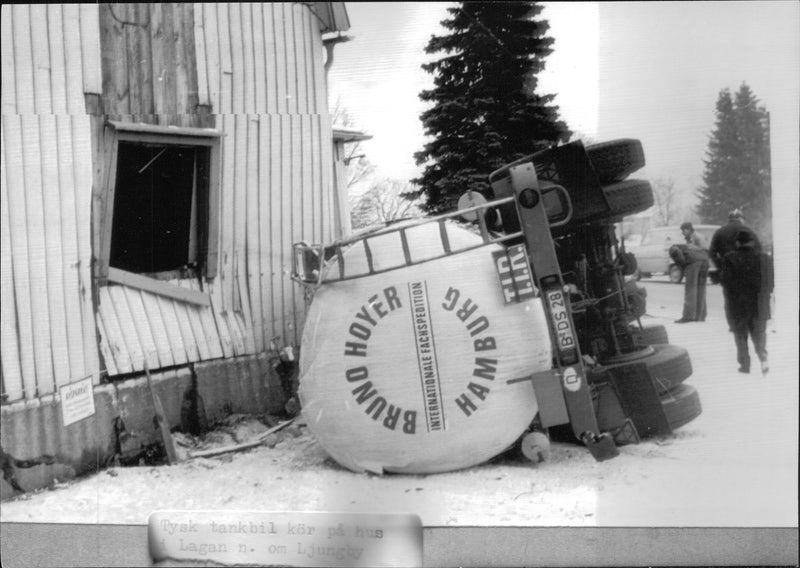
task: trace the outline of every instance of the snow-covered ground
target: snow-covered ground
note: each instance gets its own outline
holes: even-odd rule
[[[798,405],[797,328],[791,326],[792,317],[775,319],[769,326],[770,373],[764,377],[757,368],[749,376],[737,373],[734,343],[720,310],[711,313],[705,323],[675,325],[676,308],[649,301],[647,323],[664,323],[673,343],[689,348],[695,373],[687,382],[699,390],[704,413],[671,436],[621,447],[619,457],[598,464],[583,447],[554,443],[548,461],[537,465],[508,458],[457,472],[432,475],[373,475],[352,473],[333,462],[302,425],[292,426],[268,439],[267,443],[247,451],[186,460],[175,466],[114,468],[1,504],[0,522],[145,524],[151,511],[167,509],[212,510],[409,512],[419,515],[424,526],[622,526],[797,527]],[[252,417],[241,417],[207,438],[206,447],[223,445],[252,438],[267,428]],[[719,286],[709,287],[709,294],[719,294]]]

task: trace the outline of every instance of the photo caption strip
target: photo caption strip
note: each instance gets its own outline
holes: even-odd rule
[[[332,566],[373,567],[422,566],[422,525],[418,516],[409,514],[358,514],[319,512],[188,511],[155,511],[148,518],[148,538],[151,557],[157,562],[167,559],[211,561],[226,565],[275,565],[305,567]]]

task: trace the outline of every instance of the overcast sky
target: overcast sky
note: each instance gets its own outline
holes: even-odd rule
[[[690,197],[701,182],[709,136],[714,128],[716,99],[723,88],[736,92],[745,81],[771,115],[773,192],[776,197],[774,227],[788,231],[784,239],[776,233],[796,258],[800,143],[800,2],[783,0],[728,2],[577,2],[547,3],[540,17],[547,19],[556,44],[539,79],[539,94],[555,94],[561,116],[579,137],[592,142],[624,137],[639,138],[643,143],[648,164],[636,176],[670,179],[683,194]],[[357,126],[375,137],[362,146],[380,176],[409,179],[419,174],[412,155],[425,144],[419,115],[426,107],[419,99],[420,91],[432,85],[432,79],[419,66],[430,57],[423,52],[430,36],[444,31],[438,23],[449,16],[445,9],[453,3],[417,2],[377,3],[346,3],[351,22],[350,42],[336,46],[335,61],[329,76],[331,105],[339,100],[355,120]]]
[[[800,95],[800,3],[792,1],[754,2],[584,2],[546,3],[541,16],[549,21],[555,46],[540,77],[539,93],[555,93],[561,115],[580,136],[596,141],[629,136],[643,140],[648,164],[643,176],[672,178],[679,189],[692,190],[700,183],[708,137],[714,126],[714,108],[719,91],[726,87],[734,91],[746,81],[772,115],[773,151],[782,153],[772,167],[796,169],[798,110]],[[431,85],[431,77],[419,68],[428,57],[423,50],[430,36],[444,31],[439,25],[451,3],[422,2],[380,3],[347,3],[353,41],[338,46],[330,75],[331,103],[339,99],[361,128],[375,136],[364,148],[382,175],[407,179],[418,174],[412,155],[424,142],[419,114],[425,109],[418,93]],[[797,188],[797,175],[789,170],[775,180],[780,185]]]
[[[373,140],[364,144],[370,161],[378,167],[380,175],[407,179],[418,174],[412,154],[422,148],[424,138],[419,115],[427,107],[419,100],[419,92],[432,86],[432,77],[420,69],[420,65],[431,57],[423,52],[431,35],[444,32],[438,22],[449,17],[446,8],[454,4],[446,2],[346,2],[351,24],[348,34],[354,40],[336,47],[334,63],[329,76],[331,105],[339,101],[360,128],[375,136]],[[594,137],[597,129],[598,9],[595,3],[562,3],[547,5],[544,12],[551,26],[551,36],[556,38],[557,50],[547,59],[547,69],[540,76],[541,93],[557,93],[557,102],[568,117],[571,128]]]
[[[780,190],[797,189],[797,156],[798,108],[800,97],[800,2],[617,2],[600,4],[599,103],[598,129],[601,139],[629,136],[642,139],[648,163],[645,174],[650,177],[667,177],[676,181],[676,187],[694,189],[700,184],[708,138],[714,127],[714,109],[720,90],[727,87],[734,93],[745,81],[771,114],[774,187]],[[785,168],[796,170],[792,176]]]

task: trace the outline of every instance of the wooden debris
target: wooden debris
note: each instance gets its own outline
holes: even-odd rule
[[[214,456],[231,452],[241,451],[247,449],[255,447],[263,443],[269,435],[278,431],[293,423],[296,419],[292,418],[271,428],[253,440],[248,442],[200,451],[189,452],[189,458]]]
[[[146,357],[144,363],[148,386],[153,400],[156,416],[156,420],[159,427],[166,452],[168,463],[171,464],[177,463],[180,461],[174,446],[172,437],[160,399],[154,388]]]

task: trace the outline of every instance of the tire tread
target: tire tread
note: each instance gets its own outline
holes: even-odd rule
[[[687,424],[699,416],[702,412],[702,406],[700,400],[698,391],[690,385],[682,384],[668,391],[661,396],[662,405],[670,427],[673,431]]]
[[[602,186],[610,209],[603,217],[618,218],[642,212],[653,206],[654,200],[652,189],[649,181],[637,179],[631,179]]]
[[[636,139],[617,139],[609,141],[590,145],[586,147],[587,154],[601,183],[621,181],[644,166],[645,162],[644,152],[641,142]]]

